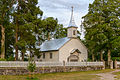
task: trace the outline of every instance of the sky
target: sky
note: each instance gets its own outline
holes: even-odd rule
[[[61,24],[63,24],[64,27],[67,27],[69,25],[71,14],[71,6],[75,7],[74,8],[74,18],[75,22],[78,27],[79,31],[80,30],[80,26],[83,15],[84,16],[88,13],[88,9],[89,3],[91,3],[95,0],[37,0],[39,1],[38,6],[40,6],[40,8],[43,12],[43,18],[52,17],[53,17],[58,19],[58,23]]]

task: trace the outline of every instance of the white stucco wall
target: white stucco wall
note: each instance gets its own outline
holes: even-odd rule
[[[72,38],[72,39],[63,45],[59,50],[60,51],[56,51],[44,52],[45,54],[45,59],[43,59],[43,54],[40,58],[39,60],[38,58],[38,61],[47,62],[59,62],[57,61],[61,62],[66,61],[66,63],[69,56],[70,56],[70,52],[74,49],[78,49],[81,53],[80,55],[79,53],[79,61],[83,61],[87,60],[88,56],[88,53],[86,48],[79,39],[75,38]],[[50,59],[50,53],[52,53],[52,59]]]
[[[77,37],[77,28],[73,27],[69,28],[67,30],[67,37]],[[75,30],[75,35],[73,35],[73,31]]]
[[[79,55],[80,57],[79,56],[80,60],[78,61],[87,60],[88,55],[87,50],[83,45],[79,39],[74,38],[72,39],[59,49],[59,60],[60,62],[65,61],[67,61],[67,59],[70,55],[70,53],[73,49],[77,49],[82,53]]]
[[[39,60],[42,60],[42,62],[58,62],[59,60],[58,51],[51,51],[49,52],[44,52],[45,54],[45,58],[43,60],[43,55],[41,56]],[[50,57],[50,53],[52,53],[52,60]],[[41,54],[42,54],[42,53],[41,52]]]

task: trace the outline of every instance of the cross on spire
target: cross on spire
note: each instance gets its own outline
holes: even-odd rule
[[[73,9],[74,7],[72,5],[71,9],[72,7],[72,15],[73,13]]]

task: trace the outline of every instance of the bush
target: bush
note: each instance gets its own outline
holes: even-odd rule
[[[0,58],[0,61],[6,61],[6,59],[4,59]]]
[[[29,71],[29,78],[32,79],[33,79],[33,75],[32,77],[34,70],[35,72],[36,66],[35,62],[31,61],[29,61],[27,68]]]
[[[6,60],[9,61],[14,61],[16,59],[12,56],[11,56]]]
[[[28,58],[24,58],[24,61],[28,61]]]
[[[120,61],[120,57],[112,57],[112,60],[114,61],[117,60],[115,61]]]
[[[35,68],[36,70],[36,66],[35,62],[31,61],[29,61],[28,66],[29,67],[27,67],[30,72],[34,72]]]

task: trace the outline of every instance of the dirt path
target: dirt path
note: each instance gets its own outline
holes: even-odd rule
[[[115,70],[115,71],[104,73],[97,74],[98,76],[102,76],[99,78],[102,80],[115,80],[117,78],[113,78],[117,75],[112,74],[112,73],[120,71],[120,70]]]

